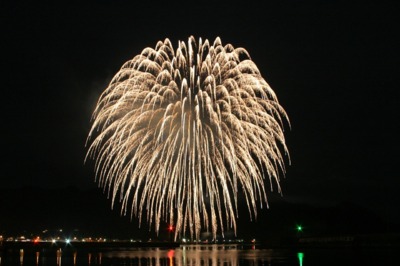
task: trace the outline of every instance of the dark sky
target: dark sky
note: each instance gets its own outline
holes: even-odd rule
[[[399,118],[399,9],[398,1],[320,1],[252,1],[220,3],[197,1],[193,3],[174,4],[166,0],[164,4],[143,3],[138,5],[135,1],[101,1],[73,4],[68,1],[56,1],[46,4],[40,2],[0,1],[1,54],[1,74],[2,151],[0,188],[15,188],[25,186],[36,186],[42,188],[58,188],[73,186],[83,189],[96,187],[92,167],[83,164],[86,151],[85,142],[90,126],[90,117],[98,97],[124,62],[134,57],[146,47],[154,47],[157,41],[169,38],[175,46],[179,40],[187,41],[190,35],[213,41],[218,36],[226,43],[245,48],[277,95],[281,104],[288,113],[293,128],[286,127],[286,136],[292,162],[282,183],[283,197],[289,201],[316,204],[329,204],[341,202],[351,202],[370,208],[389,219],[399,221],[400,192],[398,130]]]

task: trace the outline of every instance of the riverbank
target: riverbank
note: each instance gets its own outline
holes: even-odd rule
[[[180,244],[176,242],[144,242],[120,241],[98,242],[75,242],[73,241],[69,243],[63,242],[34,242],[28,241],[24,242],[20,241],[3,241],[0,246],[0,250],[6,252],[16,250],[42,251],[63,250],[89,250],[87,251],[94,250],[98,251],[119,248],[152,248],[174,248],[179,247]]]

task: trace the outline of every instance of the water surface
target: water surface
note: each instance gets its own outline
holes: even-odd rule
[[[233,245],[188,245],[175,248],[136,248],[113,248],[100,250],[70,249],[65,249],[33,251],[25,250],[8,250],[0,253],[0,266],[16,265],[21,266],[81,266],[88,265],[117,266],[121,265],[138,266],[252,266],[258,265],[265,266],[294,265],[299,266],[330,265],[400,265],[400,261],[393,250],[381,249],[355,249],[351,248],[339,249],[308,249],[304,250],[288,249],[270,249],[253,246]]]

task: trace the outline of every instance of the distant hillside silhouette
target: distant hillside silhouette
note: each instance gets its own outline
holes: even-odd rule
[[[0,189],[0,234],[6,235],[29,234],[41,233],[44,229],[55,230],[61,228],[66,232],[76,231],[85,236],[101,236],[124,239],[134,238],[138,239],[161,238],[168,239],[167,224],[161,225],[159,237],[149,229],[144,216],[141,229],[136,218],[130,219],[130,213],[123,217],[120,216],[120,207],[117,203],[115,208],[111,211],[111,202],[100,189],[81,190],[74,187],[70,187],[59,189],[46,189],[31,187],[25,187],[17,189]],[[289,237],[296,236],[296,225],[301,225],[304,230],[300,233],[305,236],[322,235],[364,234],[381,233],[386,233],[396,229],[396,225],[390,225],[374,213],[354,204],[344,202],[336,206],[326,207],[320,207],[302,204],[287,203],[282,197],[271,198],[270,209],[258,210],[258,216],[256,221],[250,221],[248,212],[244,202],[239,204],[239,212],[237,237],[247,239],[255,238],[260,239],[268,239],[279,237]]]

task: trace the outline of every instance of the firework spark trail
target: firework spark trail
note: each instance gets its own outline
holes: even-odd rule
[[[189,232],[192,237],[199,239],[201,229],[210,230],[215,238],[218,231],[223,232],[227,228],[233,228],[236,233],[236,218],[238,214],[237,193],[242,192],[246,200],[251,220],[257,216],[257,203],[268,206],[265,185],[267,176],[272,190],[275,184],[280,193],[280,176],[285,173],[284,157],[288,155],[283,129],[283,122],[289,120],[285,111],[281,106],[274,92],[263,78],[247,51],[242,48],[235,48],[230,44],[223,46],[219,37],[212,44],[207,40],[200,39],[198,44],[192,35],[186,43],[180,41],[175,51],[169,39],[158,42],[155,49],[146,48],[131,60],[126,62],[112,80],[99,99],[92,118],[93,123],[88,138],[91,142],[85,159],[95,159],[96,182],[111,195],[113,205],[116,200],[122,202],[121,213],[125,215],[130,210],[131,216],[136,215],[141,223],[144,213],[147,221],[158,233],[161,220],[175,225],[175,240],[180,232]]]

